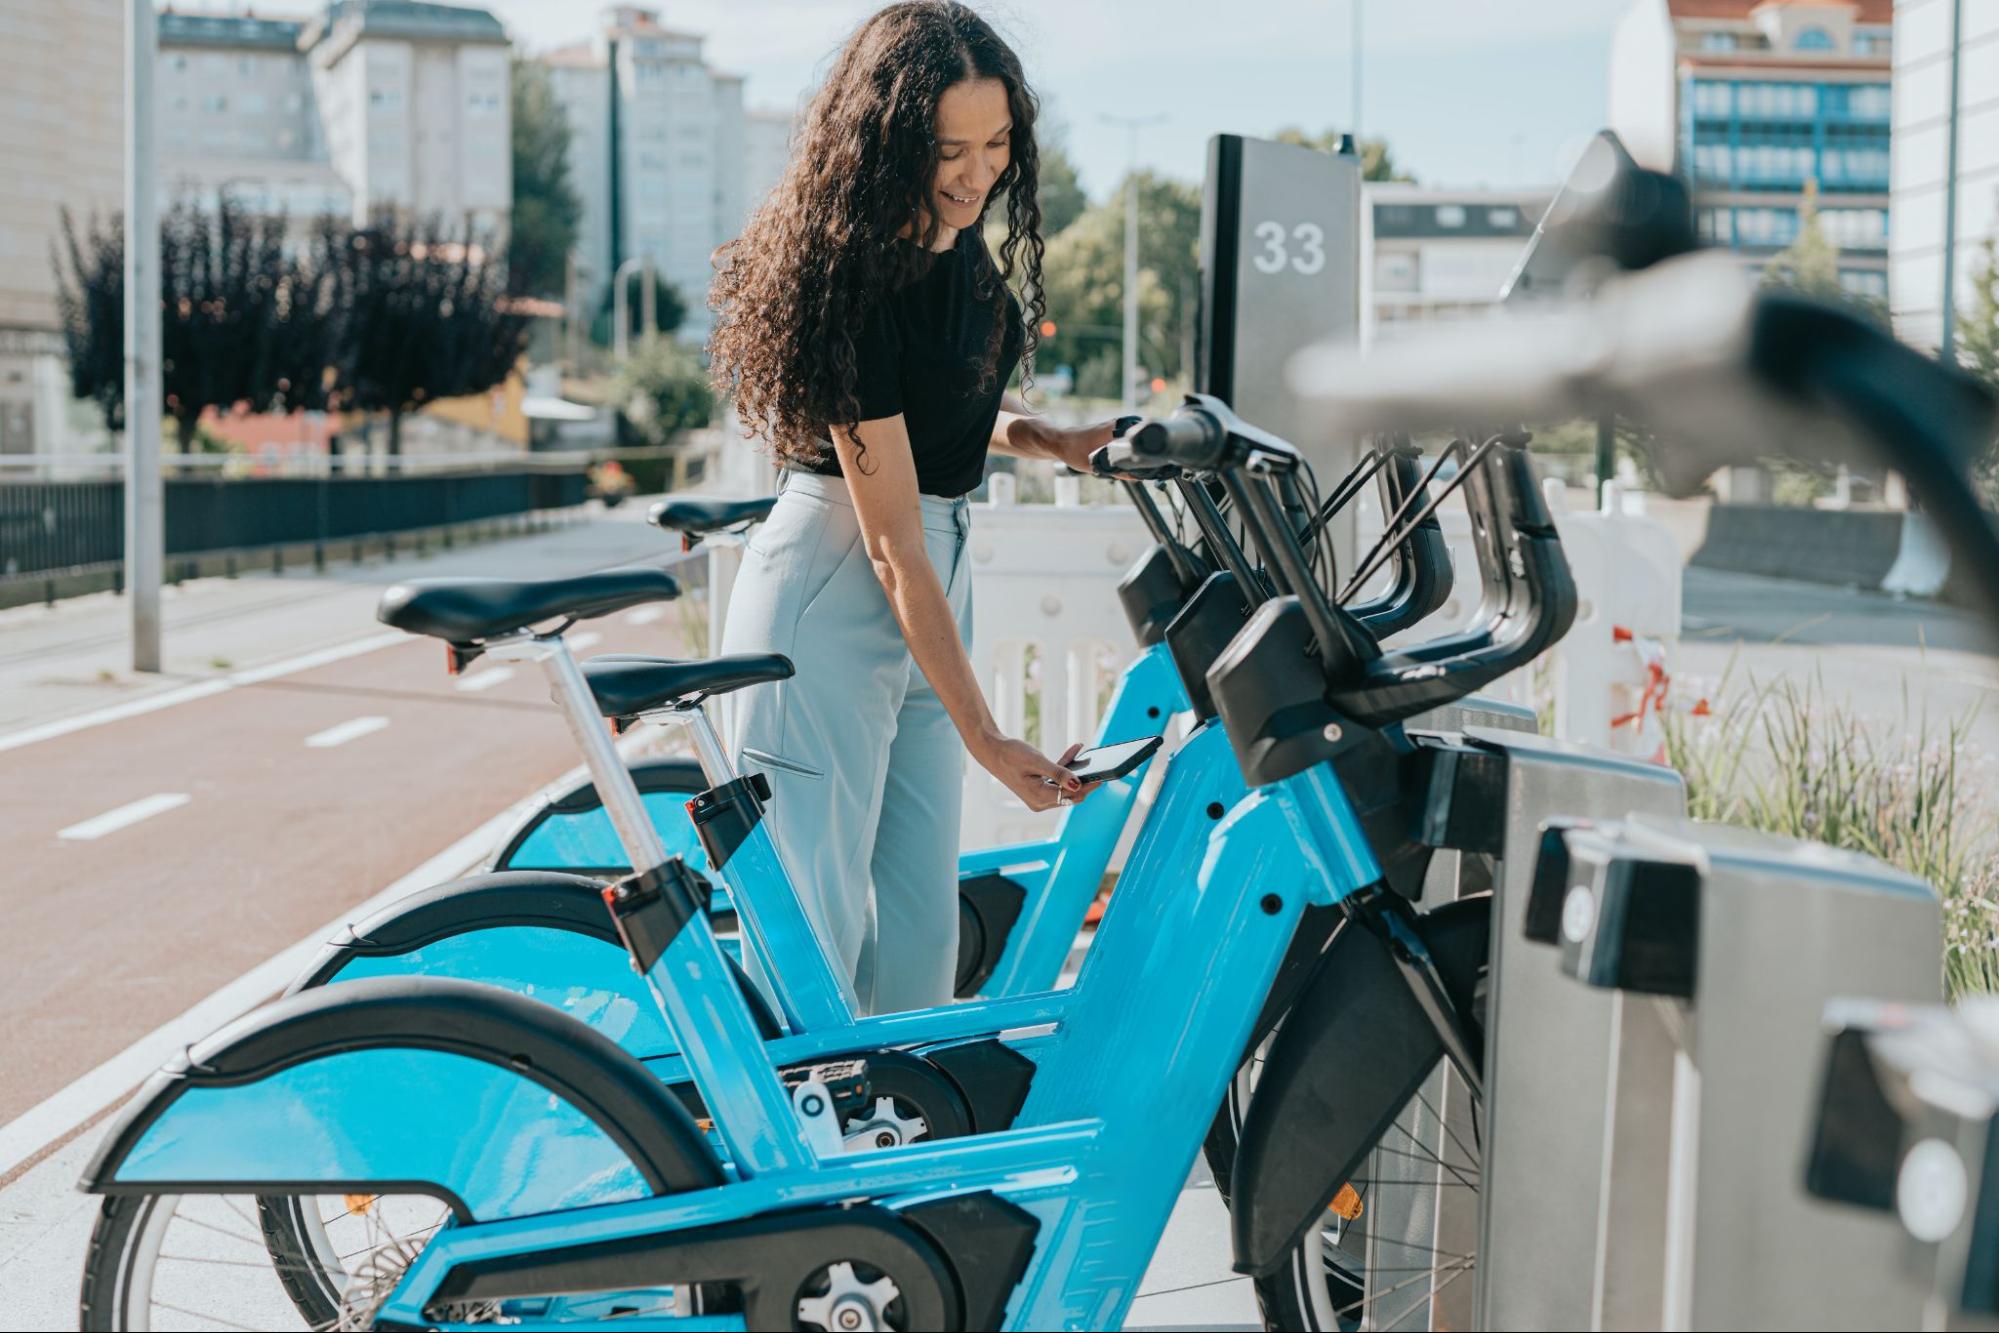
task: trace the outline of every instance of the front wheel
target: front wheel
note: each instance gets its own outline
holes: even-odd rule
[[[1447,1062],[1440,1062],[1366,1154],[1360,1174],[1343,1183],[1317,1226],[1308,1231],[1274,1274],[1254,1280],[1254,1288],[1267,1330],[1386,1330],[1472,1327],[1482,1163],[1482,1111],[1467,1086]],[[1481,969],[1472,1012],[1481,1029],[1484,1020],[1485,978]],[[1256,1060],[1244,1062],[1253,1075]]]

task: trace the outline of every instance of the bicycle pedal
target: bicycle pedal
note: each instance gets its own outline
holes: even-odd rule
[[[795,1089],[808,1080],[816,1080],[827,1089],[837,1112],[846,1113],[867,1109],[871,1099],[871,1089],[866,1060],[855,1059],[787,1069],[782,1073],[786,1089]]]

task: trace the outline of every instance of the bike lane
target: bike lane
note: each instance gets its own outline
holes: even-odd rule
[[[573,743],[532,666],[475,664],[462,678],[446,677],[442,645],[412,638],[351,658],[0,753],[0,1002],[8,1019],[0,1047],[0,1127],[238,977],[368,898],[578,762]],[[583,651],[678,652],[678,608],[657,619],[630,612],[580,626],[571,634]]]

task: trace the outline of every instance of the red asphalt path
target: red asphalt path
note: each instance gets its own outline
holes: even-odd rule
[[[413,639],[345,660],[0,753],[0,1106],[2,1125],[239,976],[368,898],[579,761],[537,666],[507,663],[513,676],[489,689],[467,692],[445,674],[441,644]],[[604,651],[676,652],[681,641],[674,607],[663,618],[638,626],[617,615],[572,630],[603,636],[578,656]],[[85,840],[57,834],[150,797],[184,793],[188,802]],[[305,738],[371,716],[389,724],[332,747],[308,748]],[[496,668],[481,661],[461,681]]]

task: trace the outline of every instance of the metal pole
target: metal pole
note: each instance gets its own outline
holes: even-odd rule
[[[1136,178],[1137,130],[1135,124],[1129,131],[1130,147],[1126,187],[1123,287],[1122,368],[1122,409],[1127,414],[1133,411],[1137,402],[1136,387],[1138,339],[1138,183]]]
[[[1358,149],[1362,133],[1363,79],[1361,52],[1362,48],[1363,0],[1351,0],[1352,34],[1352,132]]]
[[[654,340],[657,330],[656,271],[649,254],[644,261],[642,274],[641,305],[641,341],[648,344]]]
[[[1955,288],[1959,159],[1960,83],[1961,70],[1963,0],[1952,0],[1946,166],[1941,314],[1940,359],[1947,364],[1955,364]]]
[[[160,592],[163,564],[163,490],[159,455],[163,399],[160,376],[161,314],[153,91],[156,56],[155,0],[129,0],[126,30],[126,129],[124,319],[124,409],[126,446],[124,579],[130,603],[133,670],[152,673],[161,670]]]
[[[1595,494],[1597,506],[1601,508],[1606,486],[1615,478],[1615,430],[1613,418],[1606,416],[1598,419],[1594,466],[1596,483]]]
[[[616,270],[613,279],[613,343],[614,359],[621,364],[629,356],[629,301],[626,284],[629,277],[640,270],[641,262],[638,258],[626,259]]]
[[[1126,117],[1106,115],[1101,118],[1106,122],[1124,126],[1128,132],[1128,166],[1126,184],[1123,295],[1122,363],[1122,408],[1125,413],[1133,412],[1137,402],[1138,314],[1138,183],[1136,179],[1139,129],[1162,121],[1164,116]]]

